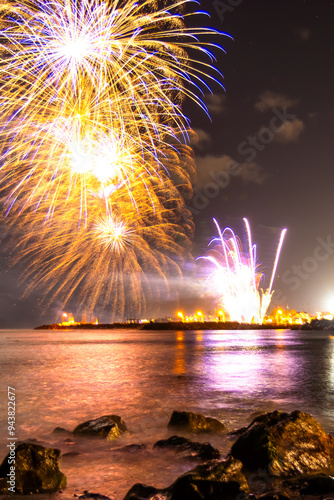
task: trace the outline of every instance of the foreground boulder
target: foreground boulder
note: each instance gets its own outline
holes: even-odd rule
[[[231,451],[232,456],[242,461],[248,470],[265,469],[272,475],[276,477],[286,477],[303,474],[328,473],[334,470],[334,438],[328,434],[315,419],[308,414],[298,411],[287,413],[279,411],[264,414],[254,419],[233,445]]]
[[[240,500],[248,497],[249,489],[247,481],[241,471],[242,467],[242,463],[230,456],[228,460],[220,462],[216,461],[198,466],[178,478],[170,487],[160,490],[139,483],[133,486],[126,495],[123,500],[141,500],[161,498],[165,498],[169,500]]]
[[[223,423],[216,419],[211,417],[207,417],[201,414],[190,412],[185,412],[173,411],[168,424],[168,428],[186,432],[198,434],[201,433],[214,433],[219,434],[227,432],[227,428]]]
[[[209,443],[203,443],[195,442],[183,437],[177,436],[173,436],[169,438],[159,441],[154,444],[153,448],[173,449],[179,452],[189,452],[193,456],[202,460],[210,460],[219,458],[220,454],[218,449],[214,447]]]
[[[51,448],[46,448],[42,446],[28,443],[24,443],[17,446],[15,452],[15,469],[10,469],[10,454],[4,459],[0,466],[0,493],[5,494],[9,492],[13,492],[23,494],[48,493],[56,492],[66,486],[66,477],[60,470],[60,460],[61,454],[60,450]],[[13,490],[10,483],[6,482],[13,477]]]
[[[207,464],[201,465],[179,477],[168,489],[168,498],[172,500],[232,500],[246,498],[249,492],[247,480],[241,471],[243,466],[241,462],[231,457],[228,460],[220,462],[216,461]]]
[[[74,429],[73,434],[81,435],[94,436],[103,438],[109,440],[113,440],[119,438],[120,436],[128,431],[127,427],[125,423],[122,418],[116,415],[107,415],[91,420],[89,420],[79,425]]]

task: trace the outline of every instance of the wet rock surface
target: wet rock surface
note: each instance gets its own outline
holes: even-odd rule
[[[242,472],[242,463],[232,457],[224,461],[216,461],[201,465],[180,476],[172,485],[167,488],[159,490],[155,490],[154,488],[139,484],[134,485],[129,491],[123,500],[138,500],[158,498],[166,498],[169,500],[240,500],[247,497],[249,489],[246,479]]]
[[[219,458],[220,454],[219,450],[211,445],[210,443],[203,443],[195,442],[183,437],[177,436],[173,436],[167,439],[160,440],[154,444],[153,449],[173,449],[178,452],[188,452],[193,456],[201,460],[210,460]]]
[[[320,475],[316,475],[312,477],[306,478],[302,485],[300,489],[301,494],[306,495],[325,494],[334,493],[334,479],[332,476]]]
[[[272,475],[278,477],[287,477],[297,475],[320,473],[329,473],[334,470],[334,438],[328,434],[315,419],[308,414],[298,411],[287,413],[275,411],[258,416],[238,438],[232,446],[231,452],[232,456],[242,461],[246,468],[250,470],[263,469]]]
[[[242,472],[242,463],[231,456],[227,461],[217,461],[201,465],[179,477],[168,489],[170,500],[220,500],[222,499],[231,500],[244,498],[249,492],[248,482]]]
[[[73,434],[79,435],[92,436],[100,437],[105,439],[110,440],[118,439],[124,433],[129,432],[126,425],[122,418],[116,415],[107,415],[95,419],[89,420],[79,425],[74,429]]]
[[[227,428],[223,423],[216,419],[211,417],[207,417],[201,414],[190,412],[182,411],[184,412],[173,411],[168,424],[168,428],[174,430],[197,434],[204,433],[226,434]]]
[[[123,500],[142,500],[150,498],[151,496],[156,494],[159,490],[151,486],[148,486],[144,484],[140,483],[136,483],[127,493]]]
[[[46,448],[42,446],[29,443],[22,443],[16,447],[15,454],[15,493],[25,494],[44,493],[52,493],[58,491],[66,486],[66,477],[60,470],[60,464],[61,454],[60,450],[52,448]],[[8,476],[6,475],[11,473],[9,455],[7,455],[0,466],[0,493],[4,494],[8,493],[8,488],[11,485],[7,483]]]

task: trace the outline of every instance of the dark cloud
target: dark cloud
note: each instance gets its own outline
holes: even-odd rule
[[[296,118],[291,121],[286,121],[288,122],[283,123],[279,130],[275,133],[274,140],[279,143],[286,144],[292,142],[297,142],[301,134],[305,128],[304,122],[297,118]]]
[[[205,187],[209,183],[214,182],[216,178],[220,179],[224,178],[227,183],[226,187],[233,178],[239,178],[245,183],[263,184],[267,176],[262,167],[254,162],[246,162],[240,163],[236,161],[231,157],[227,155],[214,156],[210,154],[202,157],[198,157],[196,161],[197,167],[197,188]]]
[[[260,94],[258,99],[254,106],[257,111],[263,112],[277,108],[290,108],[295,106],[299,103],[299,99],[294,99],[279,93],[277,93],[267,90],[265,90]]]
[[[209,133],[202,129],[197,128],[193,130],[194,133],[192,134],[191,139],[191,146],[201,152],[205,151],[211,143],[211,137]]]
[[[205,102],[209,111],[210,115],[218,115],[223,113],[226,109],[226,103],[227,99],[225,94],[222,94],[216,93],[214,94],[206,94],[205,98]]]

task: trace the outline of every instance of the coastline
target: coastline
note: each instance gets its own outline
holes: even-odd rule
[[[212,321],[196,322],[156,322],[152,321],[148,323],[100,323],[102,324],[80,323],[71,325],[55,324],[41,325],[34,328],[34,330],[81,330],[122,329],[153,330],[257,330],[261,329],[265,330],[270,329],[278,329],[301,330],[303,325],[277,324],[264,325],[262,324],[251,324],[232,322],[216,322]]]

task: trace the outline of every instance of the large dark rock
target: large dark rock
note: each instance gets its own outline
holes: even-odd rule
[[[247,498],[249,491],[248,483],[242,472],[242,463],[231,456],[228,460],[220,462],[216,461],[207,464],[201,465],[179,477],[168,489],[168,500],[233,500]]]
[[[15,480],[13,480],[15,493],[25,494],[46,493],[50,493],[58,491],[66,486],[66,477],[60,470],[60,460],[61,454],[60,450],[51,448],[46,448],[42,446],[28,443],[22,443],[16,447],[15,454]],[[10,463],[11,459],[10,452],[3,461],[0,466],[0,493],[4,494],[8,493],[8,489],[11,485],[6,482],[11,477],[6,475],[14,472]],[[10,493],[14,490],[9,490]]]
[[[248,497],[249,489],[247,481],[245,477],[241,471],[242,467],[242,463],[230,456],[228,460],[220,462],[216,460],[212,462],[198,466],[176,479],[174,483],[167,488],[159,490],[155,488],[138,483],[131,488],[123,500],[145,500],[159,498],[166,498],[169,500],[241,500]]]
[[[315,419],[308,414],[297,411],[286,413],[279,411],[275,411],[271,413],[266,413],[254,419],[233,445],[231,451],[232,456],[242,461],[248,470],[265,469],[273,476],[280,477],[286,477],[304,474],[310,474],[323,472],[328,473],[334,470],[334,438],[328,434]]]
[[[159,441],[154,444],[153,448],[165,448],[174,449],[179,452],[188,452],[197,458],[201,460],[210,460],[219,458],[220,454],[218,449],[214,447],[209,443],[203,443],[195,442],[183,437],[177,436],[173,436],[169,438]]]
[[[315,475],[315,476],[307,478],[304,485],[301,489],[301,494],[306,495],[325,494],[334,493],[334,479],[332,476],[320,475]]]
[[[159,490],[151,486],[148,486],[144,484],[140,483],[136,483],[127,493],[123,500],[144,500],[157,493],[158,493]]]
[[[91,420],[90,420],[78,425],[73,432],[75,434],[82,435],[95,436],[107,439],[108,440],[113,440],[119,438],[123,434],[127,432],[128,430],[125,423],[122,418],[116,415],[107,415]]]
[[[227,428],[223,423],[216,419],[211,417],[207,417],[201,414],[190,412],[185,412],[173,411],[168,424],[168,428],[186,432],[198,434],[201,433],[214,433],[219,434],[227,432]]]

